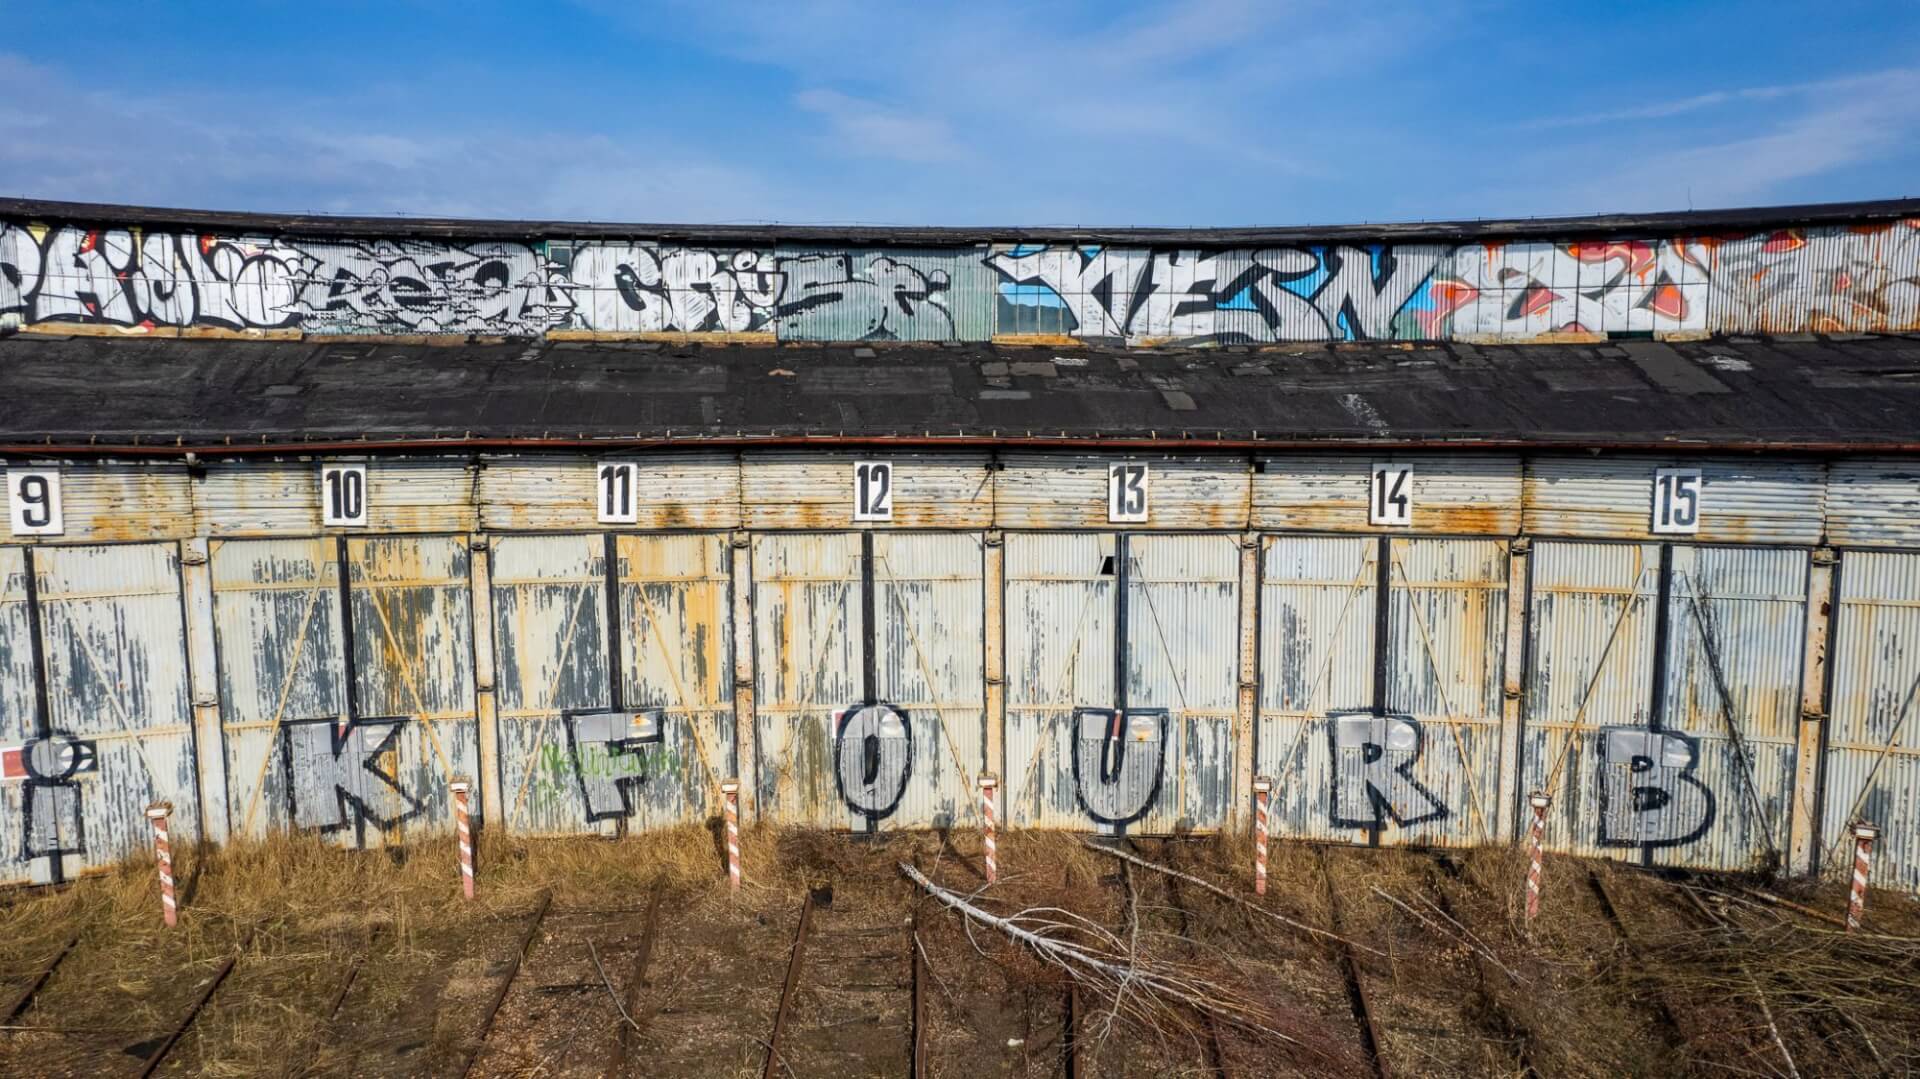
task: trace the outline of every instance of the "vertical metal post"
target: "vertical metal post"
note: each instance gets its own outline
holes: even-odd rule
[[[199,805],[199,833],[202,840],[214,844],[225,843],[229,834],[227,762],[219,705],[213,594],[209,561],[209,541],[203,536],[184,540],[181,551],[183,603]]]
[[[732,631],[735,732],[735,775],[756,776],[758,761],[752,589],[751,535],[745,531],[733,533],[731,538],[732,568]],[[736,818],[741,810],[742,795],[739,780],[734,778],[735,795],[727,801]],[[752,787],[750,783],[745,790],[745,809],[754,810]]]
[[[469,537],[470,607],[472,624],[478,759],[474,787],[476,814],[483,827],[490,823],[504,824],[505,805],[499,794],[502,785],[499,757],[495,645],[491,588],[491,552],[489,536],[476,534]]]
[[[1870,876],[1872,848],[1873,843],[1880,833],[1878,827],[1865,822],[1856,822],[1851,829],[1856,845],[1854,867],[1845,927],[1849,933],[1857,932],[1860,928]]]
[[[1495,815],[1496,842],[1504,842],[1517,834],[1515,811],[1519,802],[1520,750],[1523,722],[1523,703],[1530,565],[1530,540],[1522,536],[1511,541],[1508,556],[1506,619],[1503,670],[1499,768]]]
[[[1819,842],[1819,778],[1826,722],[1827,660],[1832,621],[1831,612],[1836,582],[1837,557],[1831,549],[1823,548],[1812,551],[1809,568],[1807,608],[1793,795],[1790,807],[1787,873],[1812,872],[1817,866]]]
[[[731,891],[738,892],[742,880],[738,816],[740,781],[736,778],[729,778],[720,783],[724,804],[729,883]]]
[[[998,772],[1004,768],[1004,743],[1006,704],[1004,613],[1005,552],[1003,534],[998,530],[990,530],[985,537],[983,580],[984,598],[985,737],[983,771]]]
[[[1260,538],[1256,532],[1245,532],[1240,537],[1240,567],[1238,689],[1233,735],[1235,762],[1233,790],[1244,790],[1254,783],[1258,697],[1259,634],[1258,629],[1261,559]],[[1237,830],[1239,800],[1231,799],[1227,828]]]
[[[1272,778],[1260,775],[1252,781],[1255,804],[1254,837],[1255,841],[1254,888],[1255,895],[1264,895],[1267,891],[1269,824],[1269,801],[1272,788]]]
[[[471,900],[475,897],[475,858],[470,823],[469,797],[471,789],[471,783],[465,778],[456,778],[450,784],[455,819],[459,861],[464,898]]]
[[[1547,815],[1552,798],[1544,792],[1536,791],[1529,795],[1528,801],[1533,813],[1529,829],[1530,861],[1525,889],[1525,924],[1529,932],[1539,912],[1540,902],[1544,836]]]
[[[995,796],[998,783],[997,775],[988,771],[980,775],[978,782],[981,789],[981,805],[983,825],[983,853],[986,883],[990,885],[997,882],[997,861]]]
[[[171,928],[177,925],[177,908],[168,823],[173,807],[171,803],[162,801],[150,804],[145,810],[152,827],[164,925]]]

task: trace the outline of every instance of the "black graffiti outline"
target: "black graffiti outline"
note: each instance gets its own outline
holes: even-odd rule
[[[1075,797],[1083,811],[1097,823],[1115,826],[1129,824],[1144,817],[1155,805],[1164,782],[1167,750],[1171,740],[1171,714],[1169,710],[1157,708],[1127,709],[1124,716],[1129,726],[1134,716],[1157,717],[1159,728],[1159,752],[1154,762],[1152,782],[1138,809],[1124,817],[1108,817],[1096,811],[1090,803],[1084,787],[1082,748],[1083,717],[1101,715],[1106,721],[1103,727],[1099,781],[1102,785],[1116,785],[1124,765],[1128,739],[1115,732],[1116,709],[1098,708],[1076,708],[1072,714],[1070,749],[1071,768]]]
[[[909,713],[888,701],[869,701],[843,709],[839,715],[835,725],[833,752],[836,787],[844,803],[871,822],[877,822],[891,816],[897,809],[912,779],[915,754],[914,735]],[[884,806],[876,808],[865,806],[856,801],[846,787],[842,764],[846,747],[846,729],[856,716],[869,709],[883,709],[897,717],[903,730],[905,753],[895,791]],[[878,753],[872,744],[878,737],[870,734],[863,742],[862,770],[871,785],[879,767]]]
[[[29,861],[43,857],[58,859],[67,855],[86,854],[85,817],[82,805],[83,788],[71,777],[98,764],[97,743],[90,739],[81,739],[66,731],[55,729],[29,739],[21,747],[21,762],[27,773],[24,783],[22,805],[23,835],[21,861]],[[70,792],[73,810],[72,823],[77,833],[72,843],[63,842],[63,829],[54,827],[55,844],[49,848],[35,845],[37,808],[44,797],[51,807],[58,825],[60,816],[58,806],[62,791]],[[35,763],[35,749],[50,744],[58,745],[54,752],[60,768],[57,773],[43,773]]]
[[[1717,818],[1718,803],[1715,791],[1694,775],[1700,760],[1699,739],[1684,732],[1654,727],[1621,725],[1599,728],[1597,794],[1599,813],[1597,842],[1602,847],[1612,849],[1640,849],[1644,851],[1686,845],[1697,841],[1711,829]],[[1616,732],[1630,732],[1637,735],[1676,740],[1687,748],[1690,760],[1674,774],[1677,780],[1698,790],[1705,801],[1697,828],[1684,835],[1659,839],[1616,838],[1608,834],[1613,805],[1608,770],[1613,767],[1608,751],[1609,735]],[[1636,815],[1658,812],[1673,802],[1674,796],[1666,787],[1631,783],[1631,778],[1655,771],[1656,763],[1644,754],[1634,754],[1629,763],[1629,796],[1633,802],[1631,812]]]
[[[1442,799],[1411,773],[1424,752],[1426,736],[1424,726],[1412,716],[1398,713],[1379,714],[1366,710],[1329,712],[1328,735],[1333,764],[1330,791],[1329,819],[1336,827],[1359,828],[1377,832],[1383,830],[1389,818],[1397,829],[1448,818],[1452,812]],[[1405,761],[1390,769],[1433,808],[1431,812],[1404,818],[1373,782],[1364,778],[1368,803],[1373,811],[1372,818],[1343,818],[1340,814],[1343,775],[1338,763],[1341,747],[1338,740],[1340,719],[1355,717],[1404,723],[1414,732],[1415,742]],[[1372,764],[1384,758],[1387,748],[1370,738],[1361,745],[1364,764]]]
[[[568,742],[568,752],[589,823],[630,819],[635,812],[632,796],[633,789],[654,777],[644,766],[645,755],[640,747],[665,744],[666,725],[664,708],[649,708],[630,711],[610,709],[591,708],[565,711],[562,716]],[[630,755],[642,761],[643,767],[633,775],[615,776],[610,779],[621,804],[621,809],[596,812],[588,784],[577,726],[580,717],[617,714],[634,718],[650,716],[654,726],[654,734],[592,742],[607,747],[609,761]]]
[[[411,717],[401,716],[361,717],[324,717],[284,721],[279,738],[289,825],[293,826],[298,819],[297,788],[292,753],[292,728],[323,724],[328,725],[331,753],[336,762],[355,731],[370,727],[387,727],[386,734],[362,757],[360,768],[378,779],[408,804],[407,810],[389,817],[379,815],[357,795],[335,782],[333,793],[341,822],[314,826],[314,830],[324,834],[332,834],[353,827],[358,844],[364,846],[366,824],[371,823],[384,834],[424,811],[426,803],[408,792],[400,783],[398,775],[382,771],[376,764],[377,759],[390,751]]]

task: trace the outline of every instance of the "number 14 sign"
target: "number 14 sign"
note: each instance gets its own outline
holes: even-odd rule
[[[1385,463],[1375,462],[1370,471],[1369,523],[1378,526],[1407,526],[1411,524],[1412,500],[1412,465],[1404,463]]]

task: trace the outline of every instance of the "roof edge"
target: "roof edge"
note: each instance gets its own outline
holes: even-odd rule
[[[0,217],[124,226],[135,225],[311,236],[398,236],[415,238],[536,240],[629,238],[688,243],[842,243],[883,246],[1013,243],[1096,243],[1217,246],[1280,245],[1368,240],[1410,243],[1694,233],[1800,227],[1920,217],[1920,198],[1643,213],[1298,226],[1202,228],[925,226],[717,225],[354,215],[349,216],[201,210],[0,196]]]

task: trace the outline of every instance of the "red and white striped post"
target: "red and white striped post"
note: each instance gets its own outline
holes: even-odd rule
[[[738,796],[740,784],[738,778],[728,778],[719,785],[723,795],[726,832],[726,842],[730,890],[737,892],[740,887],[742,878],[740,859],[740,847],[738,817]]]
[[[997,881],[996,811],[995,801],[998,779],[994,773],[986,772],[980,775],[978,781],[981,791],[981,800],[983,836],[983,851],[986,883],[990,885]]]
[[[476,886],[473,841],[471,830],[469,802],[471,783],[461,777],[450,782],[456,827],[459,861],[464,895],[467,900],[474,899]]]
[[[1875,826],[1863,821],[1854,823],[1851,830],[1856,842],[1855,858],[1849,902],[1846,918],[1847,932],[1857,932],[1860,927],[1870,875],[1872,846],[1881,831]]]
[[[146,814],[152,826],[164,924],[170,928],[177,925],[177,904],[169,835],[168,819],[173,809],[171,802],[154,802],[147,807]]]
[[[1264,895],[1267,891],[1269,827],[1269,804],[1273,783],[1271,777],[1259,776],[1252,781],[1255,804],[1254,833],[1255,846],[1254,889],[1256,895]]]
[[[1528,800],[1533,812],[1529,828],[1530,863],[1526,880],[1525,911],[1525,925],[1530,929],[1539,912],[1540,902],[1544,836],[1548,809],[1551,803],[1551,795],[1537,791],[1530,794]]]

